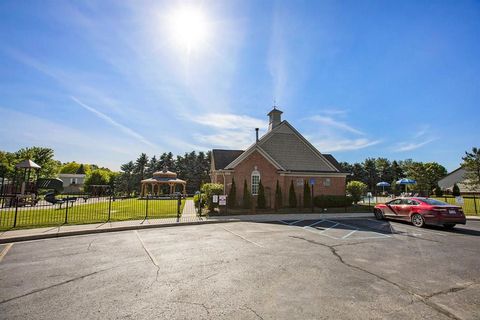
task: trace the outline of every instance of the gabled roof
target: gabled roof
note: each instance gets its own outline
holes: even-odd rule
[[[343,172],[345,172],[344,171],[339,162],[335,159],[333,155],[329,154],[327,154],[323,153],[322,155],[333,165],[337,168],[338,171]]]
[[[240,156],[244,151],[242,150],[229,150],[217,149],[213,149],[212,152],[212,163],[215,170],[218,170],[225,169],[226,166]]]
[[[333,157],[328,158],[323,155],[312,145],[292,126],[286,121],[282,121],[279,125],[260,138],[258,142],[252,145],[242,154],[225,167],[227,169],[232,169],[235,167],[255,150],[263,152],[265,157],[277,168],[284,171],[299,171],[322,172],[341,172],[338,163]]]

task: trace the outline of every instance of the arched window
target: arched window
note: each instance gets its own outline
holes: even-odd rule
[[[258,194],[258,190],[260,179],[260,175],[259,171],[256,170],[256,166],[254,171],[252,171],[251,178],[251,191],[252,195],[256,195]]]

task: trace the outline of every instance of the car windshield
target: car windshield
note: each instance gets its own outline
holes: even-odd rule
[[[445,202],[434,199],[428,198],[424,199],[422,199],[420,200],[428,204],[433,205],[442,206],[451,205]]]

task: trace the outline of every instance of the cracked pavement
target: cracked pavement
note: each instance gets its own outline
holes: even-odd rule
[[[211,225],[185,226],[41,240],[14,244],[0,263],[0,319],[377,319],[480,319],[480,222],[471,222],[451,232],[438,228],[418,229],[404,223],[355,219],[342,219],[328,223],[305,221],[290,224],[280,222],[266,223],[241,222]]]

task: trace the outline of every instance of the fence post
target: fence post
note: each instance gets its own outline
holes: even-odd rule
[[[112,196],[110,193],[109,202],[108,214],[108,218],[107,222],[109,222],[111,218],[111,208],[112,200]]]
[[[473,195],[474,204],[475,212],[476,216],[478,214],[477,209],[477,207],[475,194],[474,192]]]
[[[69,206],[68,199],[65,204],[66,204],[66,206],[65,219],[64,224],[67,224],[68,222],[68,208]]]
[[[182,198],[181,194],[178,194],[177,207],[177,222],[179,222],[180,215],[181,201],[181,196]]]
[[[145,220],[148,219],[148,201],[149,197],[147,193],[146,198],[146,203],[145,216]]]
[[[15,209],[14,222],[13,226],[15,229],[17,221],[18,205],[18,198],[16,195],[15,202]]]
[[[202,209],[202,198],[201,189],[198,194],[198,216],[201,217]]]

